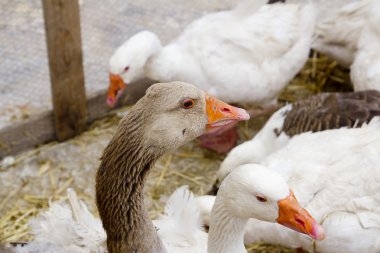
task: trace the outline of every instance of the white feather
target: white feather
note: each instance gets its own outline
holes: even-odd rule
[[[264,0],[245,0],[233,10],[213,13],[207,15],[193,22],[174,40],[166,46],[160,49],[158,37],[152,33],[143,32],[135,35],[122,46],[122,50],[118,49],[110,62],[110,69],[113,74],[118,74],[128,83],[140,78],[139,70],[143,69],[146,76],[154,80],[165,81],[179,80],[193,83],[205,91],[227,102],[248,102],[266,105],[273,103],[283,88],[299,71],[307,60],[314,28],[315,18],[315,8],[308,4],[285,4],[263,5]],[[125,66],[130,66],[130,70],[124,71]],[[149,40],[154,46],[149,46]]]
[[[326,229],[326,240],[315,242],[302,235],[284,228],[278,225],[251,219],[246,227],[245,242],[250,243],[261,241],[283,245],[289,247],[301,247],[310,252],[333,253],[348,253],[361,252],[376,253],[380,252],[380,154],[380,117],[374,117],[369,124],[365,124],[360,128],[343,128],[313,133],[309,132],[294,136],[285,145],[255,162],[261,164],[282,175],[296,195],[300,204],[306,207],[312,216]]]
[[[166,205],[164,214],[160,219],[152,221],[157,229],[157,233],[162,240],[168,252],[206,252],[207,240],[207,235],[203,230],[200,213],[194,198],[193,193],[188,190],[188,186],[182,186],[175,191],[170,197]]]
[[[83,252],[104,252],[106,235],[100,220],[92,215],[84,203],[79,201],[76,194],[72,189],[68,189],[67,192],[70,205],[61,202],[59,203],[51,203],[49,209],[30,222],[31,231],[35,238],[35,242],[41,243],[51,244],[64,249],[74,249]]]
[[[369,2],[366,13],[366,17],[364,20],[365,24],[358,43],[358,49],[354,61],[352,65],[350,74],[355,90],[375,89],[380,90],[380,19],[380,2],[376,0],[369,0]]]
[[[35,237],[34,241],[29,243],[23,247],[19,246],[12,248],[13,252],[21,253],[28,252],[42,253],[43,252],[55,252],[59,253],[63,252],[84,253],[101,253],[106,252],[106,234],[99,219],[94,216],[83,202],[79,201],[77,196],[74,190],[68,189],[67,193],[70,204],[62,202],[51,203],[49,209],[30,221],[31,232]],[[187,185],[179,188],[172,194],[167,203],[164,214],[161,219],[153,221],[158,230],[157,232],[164,243],[168,252],[206,252],[207,242],[207,235],[202,229],[200,213],[194,199],[193,194],[189,191]]]
[[[337,61],[342,65],[348,67],[352,64],[357,50],[358,41],[362,30],[365,25],[366,13],[368,6],[368,0],[352,1],[338,0],[336,5],[331,8],[331,6],[327,6],[323,3],[317,4],[321,15],[327,17],[317,23],[315,31],[313,44],[312,47],[318,51],[326,54]]]

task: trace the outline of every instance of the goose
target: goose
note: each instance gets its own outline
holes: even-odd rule
[[[180,35],[167,45],[163,47],[157,35],[149,31],[142,31],[132,36],[114,52],[109,62],[110,82],[107,102],[111,107],[115,104],[119,95],[126,85],[144,77],[165,82],[177,80],[193,83],[209,94],[231,103],[249,102],[265,106],[276,103],[277,96],[285,86],[299,71],[307,60],[315,21],[314,10],[311,5],[287,4],[280,4],[266,5],[266,0],[246,0],[230,11],[223,11],[209,14],[189,24]]]
[[[359,127],[368,122],[375,116],[380,116],[380,91],[374,90],[361,91],[342,93],[321,93],[285,106],[274,113],[261,130],[250,140],[245,142],[231,150],[220,166],[218,173],[218,182],[214,186],[213,193],[217,190],[218,183],[234,168],[240,165],[250,163],[258,163],[271,154],[287,145],[292,138],[309,131],[315,132],[344,127]]]
[[[205,196],[194,198],[193,193],[189,191],[187,186],[180,187],[169,197],[163,216],[152,222],[167,252],[208,252],[212,253],[235,252],[246,252],[243,242],[244,238],[244,228],[249,218],[254,218],[269,222],[275,222],[309,236],[314,239],[321,240],[325,237],[323,228],[317,223],[308,212],[299,205],[294,195],[279,174],[258,166],[254,169],[244,165],[231,173],[223,183],[216,199],[216,204],[211,213],[211,222],[209,234],[205,233],[202,226],[200,213],[196,201]],[[59,202],[51,203],[49,209],[30,221],[30,226],[35,238],[33,242],[16,245],[7,248],[15,253],[44,252],[89,252],[106,253],[106,234],[99,219],[94,217],[88,210],[86,204],[79,200],[73,189],[67,189],[69,204]],[[238,199],[233,195],[239,195]]]
[[[143,188],[150,169],[156,160],[165,153],[175,149],[207,131],[213,131],[219,127],[238,120],[246,115],[245,111],[216,100],[190,84],[175,82],[156,84],[150,87],[145,95],[128,113],[121,121],[112,139],[103,152],[96,179],[96,203],[106,236],[107,251],[111,253],[116,252],[207,252],[207,234],[202,230],[196,205],[192,195],[186,188],[179,188],[169,199],[164,217],[152,223],[144,206]],[[300,207],[286,184],[278,184],[278,177],[264,172],[256,187],[241,190],[249,207],[255,207],[256,211],[247,212],[232,206],[236,203],[227,204],[226,207],[233,208],[231,215],[242,225],[244,220],[251,216],[273,222],[277,222],[317,239],[324,239],[324,231],[304,209]],[[65,245],[87,252],[92,250],[83,247],[93,242],[96,252],[98,244],[104,242],[104,236],[101,232],[100,223],[90,217],[84,205],[76,202],[75,197],[69,197],[74,210],[83,210],[74,212],[75,220],[85,220],[70,226],[65,233]],[[53,216],[51,212],[42,216],[43,220],[38,231],[45,231],[45,235],[38,237],[49,241],[49,237],[57,239],[56,230],[67,226],[51,227],[68,219],[72,225],[74,219],[69,208],[69,212],[60,210],[60,217],[50,220]],[[261,174],[237,170],[223,187],[236,188],[241,185],[240,179],[236,185],[235,177],[253,179]],[[216,243],[224,243],[224,236],[219,239],[212,237],[209,242],[209,252],[219,252],[219,246],[210,246]],[[215,216],[224,220],[231,214],[220,212],[216,207]],[[216,218],[216,226],[224,227],[232,224],[231,233],[237,231],[233,223],[222,225],[218,223]],[[239,250],[244,250],[242,236],[236,244]],[[240,235],[243,236],[245,226],[240,226]],[[226,190],[226,202],[232,201]],[[267,179],[279,186],[274,189]],[[268,203],[263,203],[260,198],[267,198]],[[72,230],[80,232],[71,234]],[[223,198],[222,192],[219,198]],[[83,240],[87,236],[91,237]]]
[[[322,0],[310,0],[315,6],[317,14],[317,18],[311,47],[315,50],[326,55],[335,60],[341,65],[347,68],[349,68],[353,62],[358,49],[358,42],[361,36],[362,31],[366,25],[366,18],[368,7],[372,0],[332,0],[328,1]],[[285,0],[286,3],[298,4],[304,1],[301,0]],[[270,2],[279,2],[279,0],[273,0]]]
[[[366,17],[366,24],[363,29],[359,40],[356,54],[352,65],[351,66],[350,76],[355,90],[375,89],[380,90],[380,20],[380,2],[378,1],[372,0],[369,6]]]
[[[301,248],[309,252],[332,253],[355,253],[359,252],[374,253],[380,252],[380,170],[379,166],[380,160],[379,152],[380,146],[380,117],[376,117],[360,128],[342,128],[313,133],[309,132],[293,137],[284,147],[266,157],[256,164],[244,164],[254,170],[258,164],[268,170],[279,173],[296,195],[301,205],[305,206],[325,230],[326,236],[324,241],[312,241],[308,239],[274,224],[253,219],[246,224],[245,243],[251,243],[259,241],[283,245],[288,247]],[[204,201],[214,201],[209,195],[208,200],[203,200],[203,212],[208,212]]]
[[[378,0],[361,0],[349,1],[335,0],[328,3],[322,2],[318,3],[318,0],[313,0],[320,13],[318,18],[321,19],[316,23],[313,41],[312,48],[333,58],[341,65],[350,69],[350,75],[354,90],[358,91],[370,89],[375,89],[380,90],[380,55],[378,54],[380,41],[380,32],[379,28],[380,20],[380,5]],[[289,0],[286,2],[299,2],[299,0],[293,1]],[[326,18],[321,17],[323,14]]]
[[[366,13],[371,0],[355,0],[357,1],[336,0],[335,2],[331,3],[332,7],[321,2],[317,5],[319,8],[320,16],[324,15],[327,17],[316,23],[314,38],[312,44],[312,48],[319,52],[323,53],[335,60],[341,65],[348,68],[353,62],[357,51],[359,38],[363,29],[366,25]]]
[[[253,103],[269,110],[276,106],[278,95],[286,85],[299,71],[306,61],[308,56],[315,19],[313,9],[310,5],[280,4],[266,5],[264,0],[245,0],[235,8],[229,11],[218,12],[209,14],[189,24],[180,35],[167,45],[163,47],[157,35],[149,31],[142,31],[132,36],[114,52],[110,59],[109,66],[109,85],[107,101],[109,106],[114,106],[127,84],[132,83],[144,77],[165,82],[177,80],[193,83],[209,94],[230,103]],[[209,136],[201,139],[201,146],[217,151],[219,153],[226,153],[235,145],[237,137],[236,130],[231,129],[220,138]]]

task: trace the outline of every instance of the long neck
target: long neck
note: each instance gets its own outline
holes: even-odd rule
[[[244,246],[244,236],[245,226],[248,220],[235,217],[230,213],[228,209],[224,204],[222,198],[217,197],[211,213],[210,223],[210,227],[208,239],[208,253],[246,253],[246,250]]]
[[[141,253],[164,252],[164,249],[152,223],[144,206],[143,189],[149,170],[157,159],[162,155],[164,151],[149,145],[144,145],[143,126],[143,117],[139,116],[139,112],[133,111],[121,121],[116,133],[110,143],[104,151],[101,163],[97,174],[96,183],[96,195],[97,205],[102,222],[107,235],[107,245],[109,253],[118,252],[137,252]]]

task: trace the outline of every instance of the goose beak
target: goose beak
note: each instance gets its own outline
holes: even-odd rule
[[[109,85],[107,99],[107,103],[110,108],[114,107],[117,101],[122,94],[126,86],[126,85],[120,75],[116,75],[111,73],[109,73]]]
[[[243,109],[232,106],[219,100],[212,96],[206,95],[206,110],[208,117],[207,130],[213,132],[218,129],[225,126],[230,125],[236,124],[237,122],[245,120],[249,120],[250,117],[248,113]]]
[[[312,238],[316,240],[322,240],[325,238],[325,234],[324,230],[314,219],[307,211],[300,206],[292,191],[290,191],[290,195],[286,198],[278,201],[279,211],[279,215],[277,219],[277,222],[282,225],[301,233],[308,235]]]

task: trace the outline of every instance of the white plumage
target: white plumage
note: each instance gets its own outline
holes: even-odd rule
[[[97,253],[106,252],[106,247],[105,242],[106,238],[106,234],[99,219],[93,216],[84,203],[78,200],[76,193],[71,188],[66,191],[70,203],[62,202],[56,202],[50,203],[50,207],[47,211],[43,212],[37,217],[30,220],[29,224],[31,233],[34,237],[33,241],[23,246],[19,245],[14,248],[10,248],[11,252],[20,253],[46,253],[44,252],[59,253],[69,252],[78,253]]]
[[[380,121],[377,116],[370,123],[359,128],[348,129],[344,128],[313,133],[308,132],[291,138],[287,144],[282,146],[276,151],[268,155],[261,157],[256,162],[282,175],[296,195],[301,205],[305,206],[309,211],[324,228],[326,232],[326,239],[315,243],[306,237],[285,229],[280,226],[251,219],[246,228],[245,242],[250,243],[257,241],[280,244],[291,247],[301,247],[310,252],[333,253],[352,253],[356,252],[376,253],[380,251],[380,157],[379,153],[380,147]]]
[[[328,11],[325,5],[321,3],[315,5],[319,8],[320,14],[327,16],[322,21],[317,22],[312,47],[317,50],[328,55],[339,62],[343,66],[350,67],[351,71],[350,74],[355,91],[370,89],[375,89],[380,90],[380,54],[378,53],[380,49],[380,3],[376,0],[365,0],[345,1],[336,0],[337,4],[340,1],[340,6],[336,5],[332,9]]]
[[[348,67],[352,64],[356,53],[359,39],[363,28],[366,22],[366,13],[370,0],[334,0],[330,5],[325,2],[320,1],[316,6],[318,7],[320,21],[316,25],[314,39],[312,46],[314,49],[327,55],[336,60],[343,66]]]
[[[245,252],[243,241],[244,229],[249,217],[253,217],[271,222],[279,222],[277,218],[282,209],[277,202],[286,201],[290,196],[289,188],[284,180],[277,174],[257,167],[254,171],[243,167],[236,170],[226,179],[217,199],[218,205],[213,206],[210,234],[205,233],[201,224],[201,215],[194,197],[187,186],[179,187],[170,197],[166,206],[164,215],[157,220],[153,221],[160,239],[164,244],[166,252],[200,253]],[[91,214],[83,203],[79,202],[74,191],[68,190],[70,206],[64,203],[52,203],[49,209],[31,222],[31,228],[36,240],[22,247],[11,248],[12,252],[20,253],[29,252],[37,253],[48,252],[101,253],[106,251],[105,243],[106,237],[100,221]],[[299,206],[297,202],[293,202],[289,207],[292,211],[287,212],[289,217],[282,221],[292,228],[320,239],[324,237],[323,229]],[[303,225],[299,229],[299,224],[287,223],[290,219],[294,220],[294,216],[308,224],[312,224],[312,230],[306,230]],[[268,204],[257,200],[258,193],[268,199]],[[242,207],[235,204],[241,200],[250,200],[243,203]],[[240,198],[230,198],[236,193]],[[257,182],[250,186],[251,181]]]
[[[152,221],[157,229],[157,233],[162,240],[168,252],[186,252],[190,253],[197,252],[206,252],[207,238],[207,233],[203,230],[201,217],[192,192],[189,191],[187,186],[182,186],[175,191],[170,197],[166,205],[164,215],[160,219]]]
[[[155,34],[145,31],[137,34],[132,37],[115,52],[110,61],[110,73],[121,76],[125,83],[129,83],[145,76],[158,81],[180,80],[191,82],[208,93],[228,102],[248,102],[269,105],[276,101],[277,95],[302,67],[307,59],[314,27],[315,17],[315,11],[311,5],[289,4],[282,4],[264,5],[265,1],[246,0],[232,10],[209,14],[191,23],[178,37],[165,47],[161,47],[161,43]]]
[[[98,253],[107,252],[106,244],[106,234],[99,219],[93,216],[83,202],[79,201],[74,191],[70,188],[67,192],[70,205],[64,202],[51,203],[49,209],[30,221],[31,232],[36,239],[24,246],[19,246],[9,249],[16,253],[28,253],[32,252],[37,253],[53,252],[61,253],[65,252],[82,253]],[[169,198],[164,213],[160,219],[152,221],[156,228],[159,236],[163,242],[168,252],[206,252],[207,240],[207,234],[203,231],[200,214],[196,205],[193,194],[189,191],[187,185],[177,189]]]
[[[363,29],[359,40],[358,41],[358,49],[354,61],[352,65],[350,74],[355,90],[375,89],[380,90],[380,2],[376,0],[370,0],[364,21],[365,25]]]
[[[285,113],[292,109],[292,104],[285,106],[273,114],[266,124],[254,138],[239,145],[232,149],[220,166],[218,173],[218,178],[220,182],[235,168],[241,165],[249,163],[258,163],[265,158],[265,157],[286,145],[290,138],[284,134],[277,136],[275,129],[281,129],[285,119]]]
[[[98,253],[107,252],[106,243],[106,234],[99,219],[93,216],[83,202],[79,201],[74,191],[70,188],[67,193],[70,205],[64,202],[51,203],[49,209],[41,214],[36,218],[30,221],[31,232],[35,237],[34,241],[22,247],[18,246],[12,249],[15,253],[33,252],[37,253],[48,252]],[[200,214],[193,195],[185,185],[177,189],[169,198],[166,206],[164,215],[157,220],[152,221],[157,229],[157,232],[164,244],[168,252],[206,252],[207,240],[207,234],[203,231]]]

